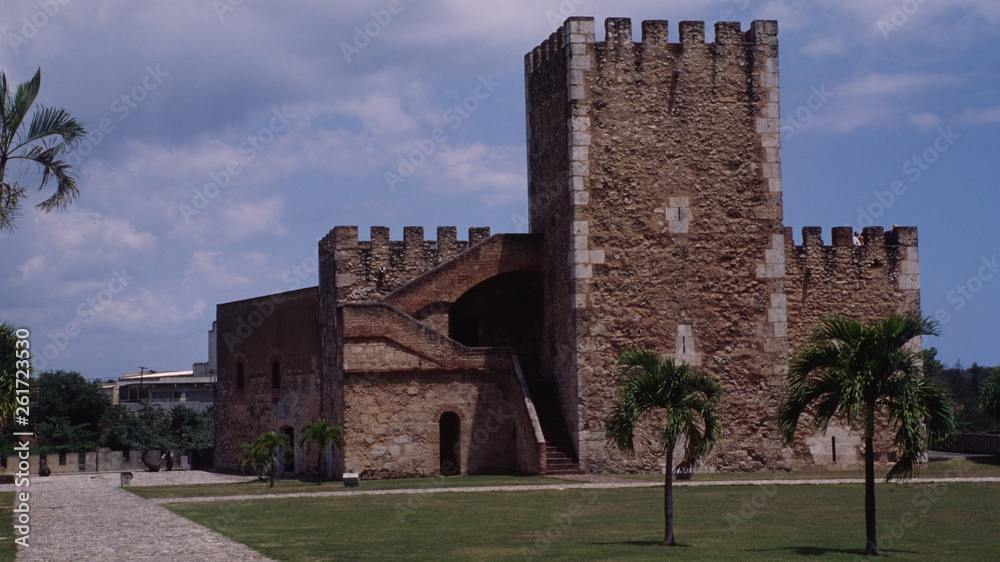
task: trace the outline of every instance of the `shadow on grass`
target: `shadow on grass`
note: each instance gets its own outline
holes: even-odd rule
[[[829,548],[810,546],[799,546],[795,547],[790,547],[767,549],[747,549],[746,552],[789,552],[800,556],[813,558],[829,554],[844,554],[862,557],[866,557],[864,549],[847,549]],[[889,551],[882,551],[879,556],[885,556],[889,554],[916,554],[918,551],[895,549]]]
[[[972,457],[966,457],[971,463],[1000,467],[1000,457],[994,456],[976,456]]]
[[[664,547],[662,539],[657,541],[618,541],[596,542],[590,542],[589,544],[597,546],[625,546],[648,547],[656,547],[670,549],[683,548],[687,548],[693,545],[679,543],[671,547],[665,546]]]

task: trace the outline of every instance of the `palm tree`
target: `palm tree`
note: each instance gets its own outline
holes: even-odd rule
[[[267,474],[267,470],[270,460],[262,455],[262,451],[254,447],[254,443],[245,443],[240,445],[240,450],[241,454],[237,464],[245,471],[248,469],[252,471],[258,480],[264,480]]]
[[[288,453],[292,451],[290,440],[286,434],[270,431],[260,435],[250,444],[241,446],[242,455],[240,462],[241,466],[253,468],[259,479],[262,474],[268,474],[270,478],[269,488],[273,488],[274,482],[275,465],[281,452]]]
[[[890,316],[867,325],[838,315],[820,319],[807,338],[807,345],[790,359],[787,377],[787,392],[778,409],[778,428],[787,443],[791,444],[801,416],[809,409],[812,416],[810,426],[823,431],[835,417],[851,425],[860,424],[864,433],[866,538],[866,555],[877,555],[874,462],[873,442],[877,415],[884,415],[895,433],[892,447],[898,459],[886,475],[886,481],[901,481],[913,476],[919,458],[925,452],[930,433],[951,434],[956,426],[953,408],[949,395],[924,374],[919,351],[908,346],[908,342],[920,336],[940,334],[937,322],[914,313]]]
[[[78,195],[75,177],[71,174],[72,166],[59,157],[71,149],[88,133],[65,109],[41,107],[34,111],[25,131],[24,121],[39,92],[41,77],[39,68],[33,78],[19,85],[15,92],[9,89],[6,74],[0,71],[0,229],[12,229],[26,189],[15,181],[8,181],[6,177],[7,167],[11,161],[19,160],[38,167],[41,172],[40,190],[52,179],[56,180],[55,194],[36,206],[45,212],[64,207]]]
[[[613,444],[629,453],[634,452],[633,433],[641,415],[648,410],[663,409],[666,414],[666,424],[659,440],[666,454],[664,505],[665,529],[664,546],[674,546],[672,480],[674,468],[674,449],[679,438],[684,437],[685,447],[681,467],[692,467],[695,461],[709,452],[721,435],[721,427],[716,413],[723,390],[716,381],[702,374],[691,371],[688,365],[668,357],[662,359],[650,348],[630,348],[621,353],[617,362],[621,375],[618,396],[612,406],[611,414],[606,424],[607,437]]]
[[[978,402],[980,409],[988,416],[995,420],[1000,421],[1000,368],[995,368],[993,372],[984,382],[981,387]]]
[[[324,419],[320,419],[313,423],[307,423],[302,426],[302,432],[299,439],[299,446],[305,448],[307,453],[310,451],[313,441],[319,445],[318,460],[319,472],[318,485],[322,483],[323,465],[322,461],[324,452],[333,444],[334,455],[338,447],[343,447],[344,443],[344,433],[342,427],[333,425],[328,421]]]

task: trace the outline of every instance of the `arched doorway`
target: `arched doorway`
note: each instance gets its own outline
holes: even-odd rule
[[[454,412],[446,412],[441,415],[439,422],[439,442],[440,474],[446,476],[455,475],[460,474],[460,420],[458,415]]]
[[[287,426],[281,429],[281,433],[287,436],[290,448],[290,452],[282,452],[279,456],[278,463],[284,473],[294,474],[296,472],[295,467],[295,436],[294,428]]]

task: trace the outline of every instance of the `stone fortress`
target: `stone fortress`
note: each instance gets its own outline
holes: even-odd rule
[[[346,444],[332,471],[358,472],[365,478],[491,473],[541,474],[657,471],[663,456],[656,443],[660,423],[654,414],[641,424],[633,458],[616,451],[605,439],[604,423],[616,391],[618,352],[632,344],[648,344],[711,375],[723,384],[723,439],[699,470],[787,470],[807,466],[856,468],[861,452],[859,435],[844,427],[813,435],[806,431],[789,448],[778,438],[774,421],[787,362],[818,317],[838,312],[863,320],[920,307],[916,228],[865,228],[862,246],[854,246],[850,227],[833,228],[830,246],[823,243],[821,228],[804,227],[800,246],[782,218],[777,22],[756,20],[745,32],[738,23],[717,22],[712,43],[706,43],[703,22],[680,22],[678,41],[669,41],[667,21],[642,21],[640,42],[634,42],[630,19],[607,19],[603,42],[596,39],[594,19],[574,17],[525,57],[530,234],[489,234],[488,229],[470,228],[467,241],[457,239],[455,227],[439,227],[435,240],[425,240],[422,227],[404,227],[401,240],[392,240],[388,228],[371,227],[370,240],[360,240],[357,226],[338,226],[319,242],[319,287],[218,305],[215,467],[235,471],[241,444],[270,429],[298,438],[302,425],[322,417],[345,427]],[[281,462],[286,473],[316,473],[316,456],[296,446]]]

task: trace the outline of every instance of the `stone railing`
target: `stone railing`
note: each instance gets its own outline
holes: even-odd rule
[[[74,452],[66,453],[50,453],[46,455],[30,454],[27,459],[23,459],[17,455],[6,456],[4,467],[0,467],[0,474],[14,474],[20,470],[19,463],[23,460],[27,460],[30,475],[38,475],[41,464],[41,457],[45,457],[46,463],[53,474],[96,472],[145,471],[149,470],[142,462],[142,451],[117,451],[104,448],[97,451],[81,453]],[[188,470],[192,467],[190,455],[181,455],[179,450],[172,450],[172,470]],[[159,459],[160,470],[167,470],[166,453],[159,450],[148,450],[145,455],[145,459]]]

